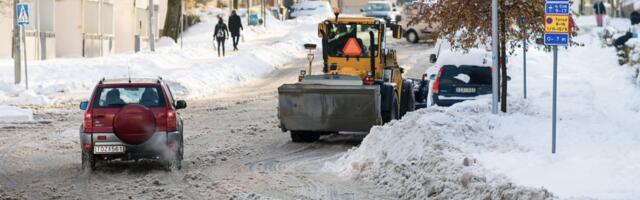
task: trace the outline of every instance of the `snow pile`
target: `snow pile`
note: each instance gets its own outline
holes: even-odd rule
[[[19,122],[32,121],[33,119],[33,114],[31,110],[20,109],[20,108],[9,106],[4,106],[0,105],[0,122]]]
[[[227,57],[219,57],[213,47],[212,37],[216,12],[212,12],[199,23],[185,32],[184,49],[167,38],[160,39],[156,52],[145,51],[134,54],[116,55],[98,58],[63,58],[52,60],[29,62],[29,77],[30,91],[23,90],[24,82],[17,86],[13,84],[14,69],[11,60],[0,60],[0,105],[43,104],[65,103],[77,100],[87,99],[97,82],[104,77],[108,79],[132,77],[156,77],[161,76],[167,81],[178,98],[197,98],[216,94],[230,87],[239,85],[262,77],[294,59],[303,58],[306,54],[303,43],[320,43],[316,33],[317,21],[293,21],[281,22],[272,18],[267,27],[246,27],[244,33],[244,41],[239,44],[240,51],[232,51],[231,39],[226,42]]]
[[[554,198],[640,199],[640,134],[640,124],[636,122],[640,115],[640,92],[634,84],[633,69],[618,66],[614,48],[603,48],[595,28],[584,25],[582,30],[590,30],[575,39],[585,47],[560,48],[559,56],[558,119],[558,155],[551,154],[552,53],[532,48],[528,54],[528,100],[522,99],[522,56],[512,56],[509,60],[510,87],[509,114],[490,115],[490,97],[486,96],[478,100],[458,104],[448,108],[431,107],[408,114],[405,118],[381,127],[375,127],[358,148],[350,151],[334,162],[325,164],[327,169],[356,180],[371,181],[396,193],[403,199],[427,198],[442,199],[536,199]]]
[[[471,153],[475,149],[503,151],[510,151],[513,146],[504,146],[488,133],[497,125],[490,113],[490,105],[488,100],[475,102],[469,102],[449,108],[432,108],[420,110],[407,115],[400,121],[395,121],[386,126],[374,127],[368,136],[363,141],[361,147],[351,151],[335,163],[326,165],[330,169],[335,170],[346,176],[351,176],[353,180],[362,180],[372,181],[379,185],[388,187],[402,199],[417,199],[426,197],[438,199],[547,199],[552,197],[545,189],[519,187],[513,184],[503,177],[488,172],[479,165]],[[518,105],[520,109],[526,109],[526,105]]]

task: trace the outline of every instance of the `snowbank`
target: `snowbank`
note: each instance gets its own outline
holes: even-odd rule
[[[633,82],[633,72],[631,68],[618,66],[614,48],[602,48],[594,28],[585,25],[583,30],[593,30],[582,34],[576,40],[586,45],[582,47],[561,48],[559,55],[558,132],[558,154],[551,155],[551,114],[552,54],[532,48],[528,55],[528,100],[522,99],[522,57],[518,55],[509,58],[510,89],[509,114],[490,115],[490,96],[448,108],[431,107],[408,114],[405,118],[381,127],[375,127],[358,148],[350,151],[334,162],[325,164],[327,169],[356,180],[372,181],[397,193],[404,199],[423,198],[452,199],[536,199],[556,197],[563,198],[640,199],[640,136],[638,132],[640,124],[636,122],[640,115],[640,92]]]
[[[381,127],[374,127],[368,136],[364,140],[359,148],[353,150],[346,154],[335,163],[326,164],[327,169],[337,172],[354,180],[366,180],[391,189],[394,193],[399,194],[399,199],[418,199],[427,197],[437,199],[547,199],[552,196],[544,189],[520,187],[511,183],[507,178],[489,172],[478,164],[472,153],[476,150],[494,150],[509,151],[512,146],[505,146],[490,135],[490,131],[497,125],[495,118],[490,113],[490,101],[487,99],[475,102],[468,102],[448,108],[435,107],[410,113],[400,120]]]
[[[244,41],[239,44],[240,51],[232,51],[231,39],[226,42],[227,57],[219,58],[213,48],[212,36],[217,12],[212,11],[202,18],[202,22],[190,28],[184,35],[184,49],[165,38],[160,39],[156,52],[145,51],[134,54],[115,55],[101,58],[63,58],[52,60],[29,62],[29,80],[30,90],[24,90],[24,83],[17,86],[13,85],[13,63],[9,60],[0,60],[0,105],[45,104],[65,103],[88,98],[91,91],[97,82],[104,77],[112,78],[139,77],[162,77],[169,82],[175,95],[181,98],[196,98],[216,94],[228,88],[261,78],[272,71],[297,58],[303,58],[306,54],[303,44],[320,42],[316,35],[317,21],[292,21],[282,22],[274,19],[270,20],[267,27],[246,27],[244,33]]]
[[[31,110],[21,109],[16,107],[8,106],[4,106],[0,105],[0,122],[19,122],[32,121],[33,119],[33,114]]]

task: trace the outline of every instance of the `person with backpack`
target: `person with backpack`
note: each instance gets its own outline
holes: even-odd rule
[[[596,15],[596,20],[598,28],[603,26],[603,18],[606,13],[606,9],[604,4],[602,0],[596,0],[598,1],[594,3],[594,11]]]
[[[233,43],[234,51],[238,51],[238,45],[240,38],[240,31],[244,29],[242,25],[240,16],[238,16],[235,10],[233,10],[228,20],[229,30],[231,34],[232,39]]]
[[[222,48],[222,55],[224,58],[225,54],[225,41],[227,40],[228,36],[228,31],[229,33],[227,26],[224,22],[222,17],[218,17],[218,24],[216,24],[214,32],[214,36],[216,41],[217,41],[217,48],[219,58],[221,55],[220,49]]]

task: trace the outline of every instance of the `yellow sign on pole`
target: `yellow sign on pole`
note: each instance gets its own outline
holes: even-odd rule
[[[545,32],[548,33],[568,33],[569,31],[569,17],[571,16],[563,15],[545,15]]]

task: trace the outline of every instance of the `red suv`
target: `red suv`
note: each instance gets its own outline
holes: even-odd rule
[[[80,138],[82,153],[82,168],[93,170],[98,161],[119,159],[125,161],[143,159],[159,159],[168,170],[175,168],[180,169],[183,156],[183,125],[182,120],[177,110],[186,108],[186,102],[181,100],[175,101],[168,85],[159,77],[158,79],[125,79],[103,80],[98,83],[93,92],[90,101],[85,101],[80,104],[81,110],[86,110],[80,132]]]

